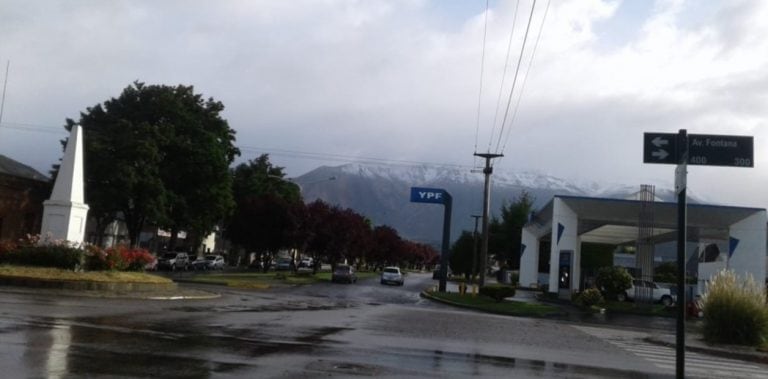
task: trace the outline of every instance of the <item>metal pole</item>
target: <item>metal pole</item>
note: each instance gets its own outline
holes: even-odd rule
[[[684,128],[679,131],[677,144],[678,150],[678,165],[676,171],[676,187],[678,207],[677,211],[678,215],[677,226],[678,230],[677,247],[677,258],[678,262],[677,273],[677,305],[676,348],[676,378],[683,379],[685,370],[685,308],[686,304],[685,287],[685,270],[687,231],[687,201],[686,196],[687,178],[688,144],[687,132]]]
[[[483,220],[482,231],[483,235],[480,266],[480,279],[479,284],[481,287],[485,285],[486,267],[487,263],[488,251],[489,233],[488,229],[490,208],[490,177],[493,171],[490,161],[494,158],[503,157],[503,154],[491,154],[489,153],[481,154],[476,153],[473,155],[485,158],[486,162],[483,172],[485,176],[484,188],[483,211]]]
[[[450,231],[452,208],[452,197],[446,190],[444,193],[445,199],[444,204],[444,212],[443,235],[442,241],[441,262],[440,272],[439,289],[438,287],[439,292],[446,292],[446,285],[450,251]]]
[[[479,220],[483,215],[471,215],[475,222],[474,224],[473,243],[473,253],[471,275],[471,280],[474,285],[477,268],[477,244],[478,224]]]

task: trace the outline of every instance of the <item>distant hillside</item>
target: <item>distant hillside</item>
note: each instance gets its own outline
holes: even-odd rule
[[[335,167],[321,167],[295,179],[301,186],[304,198],[308,202],[319,198],[329,203],[353,209],[369,218],[376,225],[384,224],[396,228],[403,237],[413,240],[438,245],[441,237],[443,209],[440,205],[418,204],[410,203],[410,187],[442,187],[454,197],[451,234],[452,240],[458,237],[462,230],[473,230],[474,224],[471,214],[482,214],[483,174],[457,168],[415,167],[360,164],[348,164]],[[625,198],[638,191],[640,186],[617,185],[605,186],[595,183],[578,185],[556,177],[533,173],[516,173],[494,172],[492,179],[491,208],[493,214],[497,214],[505,201],[512,201],[523,191],[530,193],[535,201],[535,208],[539,208],[551,200],[554,195],[565,195],[616,198]],[[667,201],[674,201],[673,190],[657,190],[657,196]]]

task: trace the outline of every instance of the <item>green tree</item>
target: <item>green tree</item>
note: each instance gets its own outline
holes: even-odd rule
[[[526,223],[533,208],[533,204],[534,200],[528,192],[523,191],[510,203],[505,202],[502,206],[500,220],[494,217],[489,224],[489,251],[496,255],[496,259],[509,267],[513,269],[519,269],[522,230]]]
[[[480,254],[479,249],[475,257],[474,246],[475,240],[472,232],[467,231],[463,231],[451,248],[451,254],[449,258],[450,267],[454,274],[459,275],[463,275],[468,279],[472,274],[472,261],[474,256],[476,260],[475,265],[475,271],[479,270]]]
[[[290,202],[299,202],[302,200],[300,190],[298,185],[286,179],[286,175],[283,167],[273,165],[269,160],[269,154],[262,154],[257,158],[241,164],[236,167],[232,170],[233,182],[233,195],[236,201],[252,196],[259,196],[267,194],[272,194],[280,197]]]
[[[197,241],[210,232],[234,207],[229,166],[240,151],[234,146],[235,132],[220,115],[224,108],[223,104],[210,98],[206,100],[190,86],[146,85],[140,82],[135,82],[123,90],[120,96],[88,108],[80,114],[79,123],[84,129],[85,182],[86,199],[94,216],[106,220],[119,214],[123,217],[128,228],[131,245],[136,246],[141,229],[149,221],[173,231],[186,230]],[[69,131],[76,122],[67,118],[65,128]]]
[[[225,234],[233,243],[252,252],[257,252],[263,261],[268,262],[280,249],[291,248],[302,248],[301,224],[305,222],[305,209],[298,186],[285,179],[284,168],[272,164],[267,154],[240,164],[230,171],[233,178],[232,191],[236,209],[226,223]]]

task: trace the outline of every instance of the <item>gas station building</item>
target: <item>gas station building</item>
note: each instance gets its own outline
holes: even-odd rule
[[[638,259],[638,272],[652,273],[654,249],[660,245],[677,241],[677,204],[673,202],[662,202],[655,198],[648,200],[631,200],[566,196],[555,196],[549,203],[533,214],[522,232],[520,271],[520,285],[524,287],[539,287],[547,285],[549,292],[559,293],[564,296],[583,289],[581,275],[582,243],[596,243],[614,245],[638,246],[637,255],[641,252],[640,245],[646,246],[650,259]],[[750,275],[759,283],[764,283],[766,276],[766,255],[768,240],[768,217],[765,209],[695,204],[687,204],[687,229],[686,258],[706,244],[716,244],[721,252],[717,261],[698,263],[699,292],[703,292],[704,283],[717,271],[726,268],[741,276]],[[549,275],[539,275],[540,260],[549,258]]]

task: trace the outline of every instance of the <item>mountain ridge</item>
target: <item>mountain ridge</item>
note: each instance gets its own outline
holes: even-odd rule
[[[432,187],[443,188],[451,194],[454,200],[451,230],[451,239],[455,240],[463,230],[470,230],[474,228],[473,214],[481,214],[484,179],[484,174],[471,172],[468,168],[455,167],[390,165],[361,163],[351,163],[338,166],[322,166],[293,180],[301,187],[305,201],[309,202],[320,199],[334,205],[353,209],[370,219],[374,225],[388,225],[394,227],[405,238],[435,245],[441,241],[443,209],[439,206],[410,203],[410,187]],[[534,209],[540,208],[557,195],[615,198],[627,198],[640,190],[640,185],[608,184],[586,181],[577,183],[550,175],[532,172],[508,172],[496,170],[491,177],[491,211],[494,216],[499,215],[502,204],[513,201],[525,190],[534,198]],[[675,201],[674,190],[658,187],[655,195],[665,201]]]

